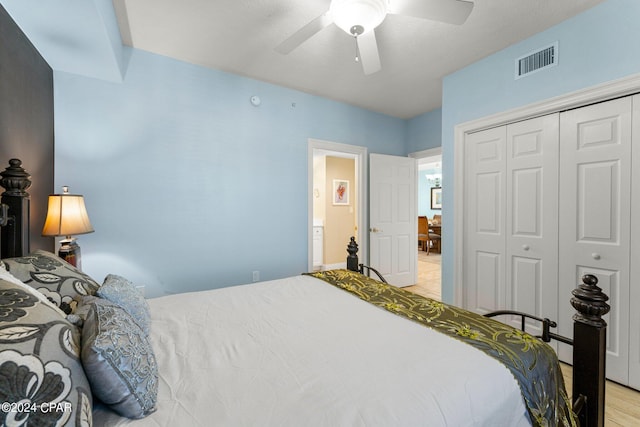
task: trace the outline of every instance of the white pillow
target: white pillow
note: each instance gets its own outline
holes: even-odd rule
[[[14,276],[8,271],[4,269],[4,265],[2,262],[2,268],[0,268],[0,279],[7,281],[16,285],[20,287],[31,294],[37,298],[44,304],[52,308],[64,318],[66,318],[66,314],[56,305],[48,299],[40,292],[34,288],[30,286],[25,284]]]

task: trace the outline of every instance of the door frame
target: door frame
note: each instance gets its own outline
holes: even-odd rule
[[[440,146],[420,151],[409,153],[408,156],[409,157],[417,159],[417,160],[430,157],[438,157],[436,156],[442,157],[442,147]]]
[[[465,152],[464,147],[465,135],[471,133],[515,122],[579,107],[620,97],[634,94],[640,92],[640,73],[631,76],[597,85],[556,97],[459,124],[454,127],[454,172],[453,195],[454,199],[453,238],[454,249],[453,272],[453,304],[461,306],[463,302],[464,274],[463,270],[464,238],[464,184],[465,180],[464,167]]]
[[[368,159],[366,147],[352,145],[310,138],[308,140],[308,162],[307,166],[308,174],[308,194],[307,198],[308,202],[307,208],[308,216],[308,228],[307,232],[308,238],[308,271],[313,271],[313,158],[315,150],[330,151],[352,155],[355,157],[355,163],[357,182],[357,210],[356,221],[357,231],[355,235],[359,248],[358,255],[361,263],[368,263],[368,233],[362,232],[368,229],[368,219],[369,215],[368,200],[368,182],[366,178],[366,173],[368,170]],[[347,246],[349,242],[345,242],[345,264],[347,255]]]
[[[419,168],[421,159],[434,158],[439,157],[441,165],[443,164],[442,159],[442,146],[440,146],[415,152],[409,153],[408,156],[417,160],[416,169],[416,204],[418,204],[420,196],[419,193]],[[416,271],[418,275],[420,268],[418,261],[416,264]],[[442,264],[440,261],[440,275],[442,272]],[[442,281],[440,281],[440,293],[442,289]],[[418,211],[418,208],[415,209]]]

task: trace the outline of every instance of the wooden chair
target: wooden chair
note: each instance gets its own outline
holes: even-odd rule
[[[420,250],[428,250],[429,237],[428,224],[428,220],[426,216],[418,216],[418,242]]]
[[[441,249],[441,236],[430,231],[429,229],[428,220],[426,216],[418,216],[418,242],[421,249],[422,250],[426,251],[428,256],[430,251],[431,243],[433,242],[436,249],[439,253]]]

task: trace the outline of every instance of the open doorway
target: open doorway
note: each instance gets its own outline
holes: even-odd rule
[[[441,147],[410,154],[417,159],[417,190],[418,216],[427,216],[429,223],[429,232],[435,241],[439,240],[439,244],[430,241],[429,253],[422,247],[418,247],[418,261],[417,265],[418,277],[416,287],[411,290],[437,300],[441,300],[441,261],[442,241],[441,204],[442,174],[442,156]]]
[[[308,249],[308,271],[341,268],[346,268],[346,248],[351,236],[355,236],[360,248],[359,255],[361,262],[366,262],[367,244],[361,231],[365,229],[366,207],[366,182],[364,175],[366,168],[366,148],[331,142],[309,139],[308,164],[309,169],[308,180],[309,195],[308,208],[309,240]]]

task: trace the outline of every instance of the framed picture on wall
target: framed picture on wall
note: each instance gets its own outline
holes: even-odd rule
[[[431,209],[442,209],[442,188],[440,187],[431,187]]]
[[[349,205],[349,180],[333,179],[333,205]]]

